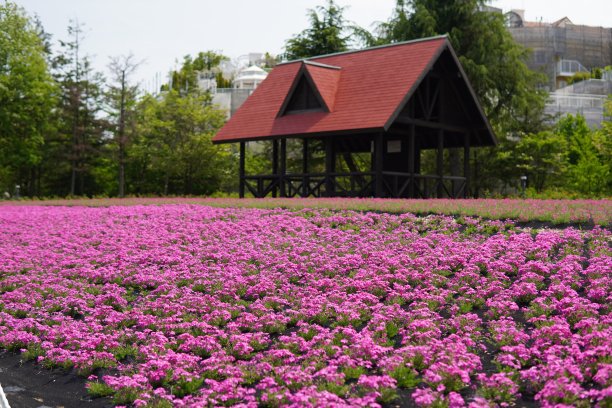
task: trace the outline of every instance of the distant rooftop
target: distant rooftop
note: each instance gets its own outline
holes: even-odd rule
[[[506,18],[508,27],[514,28],[527,27],[525,28],[536,27],[564,27],[567,25],[575,25],[580,26],[580,25],[574,24],[569,17],[565,16],[556,20],[552,22],[538,21],[526,21],[525,16],[525,9],[513,9],[505,13]],[[501,12],[500,8],[493,11]]]

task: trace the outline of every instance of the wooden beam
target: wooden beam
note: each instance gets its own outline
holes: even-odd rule
[[[442,198],[444,191],[444,177],[443,179],[444,171],[443,167],[444,163],[443,159],[444,157],[444,129],[438,129],[437,152],[437,173],[438,177],[437,190],[437,198]],[[438,108],[438,121],[443,123],[447,115],[446,114],[444,105],[441,103]]]
[[[287,139],[283,137],[280,141],[280,172],[279,176],[280,192],[280,197],[286,197],[287,194],[285,182],[286,168],[286,145]]]
[[[468,197],[469,186],[470,182],[470,140],[471,134],[467,132],[464,136],[464,170],[465,184],[463,192],[464,192],[464,198]]]
[[[245,148],[246,142],[240,142],[239,165],[239,197],[244,199],[245,193]]]
[[[436,101],[438,100],[441,88],[441,83],[442,82],[438,81],[435,88],[434,89],[433,95],[429,98],[429,105],[425,116],[427,120],[431,119],[431,116],[435,107]]]
[[[427,111],[427,106],[428,106],[426,102],[423,98],[423,92],[424,92],[422,87],[419,87],[415,93],[416,94],[415,103],[416,103],[417,98],[424,116]],[[414,110],[413,112],[413,116],[415,116]],[[424,82],[426,81],[425,79]]]
[[[384,154],[383,150],[384,146],[383,139],[383,133],[379,133],[379,134],[375,136],[375,148],[374,146],[375,154],[374,166],[375,178],[375,197],[379,198],[383,197],[383,158]]]
[[[419,119],[412,118],[404,116],[397,116],[396,123],[408,125],[415,125],[420,127],[424,127],[433,129],[442,130],[449,132],[453,132],[464,133],[470,131],[466,127],[430,121]]]
[[[278,150],[279,150],[278,140],[276,139],[275,139],[271,142],[273,143],[272,160],[273,174],[274,176],[278,176],[279,164],[278,160],[279,158]],[[276,198],[278,190],[276,186],[272,189],[272,197]]]
[[[309,144],[309,140],[306,138],[303,139],[302,154],[302,171],[303,175],[302,186],[302,191],[301,193],[302,197],[307,197],[309,194],[309,185],[310,181],[308,175],[307,177],[308,172]]]
[[[452,92],[455,96],[461,109],[466,117],[469,123],[473,124],[472,120],[472,116],[469,112],[468,108],[466,107],[462,96],[452,78],[451,74],[447,74],[445,77],[445,81],[449,86]]]
[[[325,141],[325,180],[325,184],[326,196],[331,197],[335,195],[334,186],[334,182],[332,178],[331,174],[335,172],[335,154],[333,142],[333,138],[328,137],[324,139]]]
[[[302,147],[303,148],[302,155],[302,170],[303,174],[307,174],[309,166],[308,167],[309,151],[309,141],[306,137],[305,139],[304,137]]]
[[[424,114],[427,120],[430,117],[427,117],[427,113],[431,104],[431,98],[430,100],[431,95],[430,90],[431,86],[431,77],[428,75],[425,79],[425,97],[426,105],[422,108],[424,108]]]
[[[444,134],[442,129],[438,129],[437,164],[437,174],[438,178],[437,191],[437,198],[442,198],[444,190],[443,181],[443,162],[444,144],[443,140]]]
[[[415,154],[415,125],[410,125],[410,129],[408,141],[408,172],[411,174],[409,184],[408,192],[409,198],[414,198],[414,184],[415,162],[416,161]]]

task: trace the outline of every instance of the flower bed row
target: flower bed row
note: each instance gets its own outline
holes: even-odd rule
[[[247,406],[358,406],[403,403],[421,406],[484,407],[534,401],[543,406],[608,406],[612,404],[611,235],[607,229],[523,230],[508,222],[446,217],[306,210],[225,209],[191,205],[100,207],[2,207],[0,219],[0,347],[19,352],[45,366],[69,369],[89,378],[88,389],[93,396],[110,396],[118,405],[181,406],[238,405]]]
[[[408,212],[420,215],[440,214],[458,216],[474,216],[490,219],[511,219],[526,223],[531,222],[543,222],[557,225],[590,226],[594,224],[608,226],[612,225],[612,199],[584,199],[568,200],[549,199],[545,200],[537,199],[389,199],[367,198],[271,198],[259,199],[159,197],[157,198],[121,198],[65,199],[20,202],[24,205],[39,203],[43,205],[78,206],[166,205],[171,204],[198,204],[216,207],[233,208],[252,208],[273,209],[277,208],[298,209],[322,209],[385,212],[399,214]],[[0,201],[0,205],[12,203]]]

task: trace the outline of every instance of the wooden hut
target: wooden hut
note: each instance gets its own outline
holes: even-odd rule
[[[406,197],[465,197],[469,195],[470,148],[495,145],[496,139],[473,90],[446,35],[418,40],[316,57],[279,64],[213,139],[213,143],[240,143],[240,198],[248,191],[255,197],[275,196],[288,197],[366,196],[399,198]],[[245,145],[252,141],[270,141],[272,145],[272,165],[269,174],[245,174]],[[301,172],[287,172],[287,139],[301,139]],[[325,171],[312,171],[309,161],[311,146],[315,141],[324,151]],[[443,174],[450,166],[444,155],[445,149],[454,149],[455,173],[457,173],[457,148],[463,150],[462,169],[458,174]],[[435,151],[435,171],[430,174],[421,174],[421,155],[427,148]],[[358,168],[350,157],[357,153],[371,157],[367,168]],[[343,159],[343,169],[337,166],[338,159]]]

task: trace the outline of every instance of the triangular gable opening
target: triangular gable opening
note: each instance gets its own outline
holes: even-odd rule
[[[305,68],[302,66],[297,75],[294,84],[289,93],[287,98],[280,111],[279,116],[290,114],[296,114],[310,112],[323,112],[328,110],[323,101],[311,78],[309,76]]]
[[[322,110],[323,108],[311,86],[308,82],[305,76],[302,76],[299,81],[284,113],[289,113],[297,111],[316,110]]]
[[[447,135],[472,132],[472,146],[483,146],[496,145],[497,141],[475,93],[452,48],[447,44],[439,53],[433,57],[419,79],[414,84],[385,126],[386,131],[393,125],[403,126],[416,125],[424,135],[432,129],[444,129]],[[437,146],[437,141],[436,137],[420,140],[421,148],[433,148]],[[445,147],[461,147],[464,139],[457,138],[455,146],[452,140],[445,140]],[[442,128],[437,124],[443,124]]]

